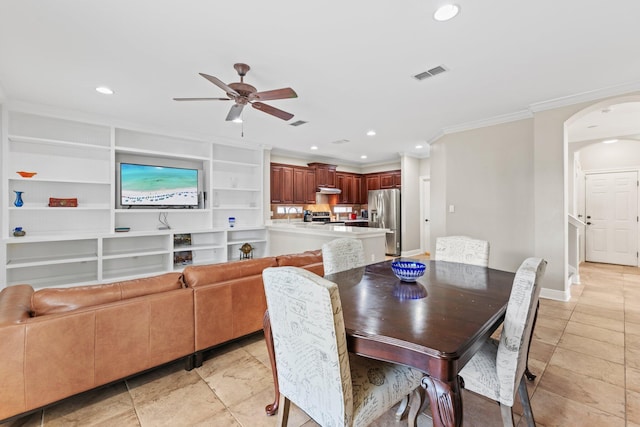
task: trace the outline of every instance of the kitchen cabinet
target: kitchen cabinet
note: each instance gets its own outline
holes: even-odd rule
[[[315,174],[316,184],[319,187],[323,187],[336,188],[336,166],[327,164],[319,163],[309,163],[308,166],[315,170]]]
[[[370,175],[366,175],[366,186],[367,192],[370,190],[378,190],[381,188],[380,185],[380,178],[379,174],[368,174]]]
[[[305,167],[300,167],[288,165],[276,164],[272,163],[270,180],[271,184],[271,203],[276,204],[294,203],[297,204],[315,204],[316,183],[315,180],[316,171]]]
[[[354,177],[352,174],[342,173],[336,173],[336,187],[340,189],[341,193],[339,196],[339,203],[344,204],[354,204],[355,202],[354,198],[355,194],[353,191],[353,187]]]
[[[362,175],[354,175],[353,180],[352,190],[353,198],[355,204],[364,204],[368,203],[367,196],[366,188],[364,188],[364,180]]]
[[[317,187],[316,180],[316,174],[315,170],[307,168],[305,171],[306,176],[305,180],[306,190],[306,204],[316,204],[316,191]]]

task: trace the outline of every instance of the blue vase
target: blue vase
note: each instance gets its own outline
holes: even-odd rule
[[[14,191],[16,194],[16,198],[14,202],[14,205],[17,207],[22,207],[23,205],[22,194],[24,193],[21,191]]]

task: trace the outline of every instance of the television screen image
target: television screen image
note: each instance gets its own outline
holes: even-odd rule
[[[175,207],[198,206],[198,169],[193,169],[125,163],[120,163],[120,196],[122,206],[158,206]]]

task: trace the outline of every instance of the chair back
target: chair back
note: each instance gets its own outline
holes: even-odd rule
[[[361,241],[357,239],[347,238],[339,238],[323,244],[322,250],[324,273],[326,275],[343,271],[358,267],[365,266],[365,258],[363,245]]]
[[[440,237],[436,239],[436,245],[435,260],[442,261],[455,262],[473,265],[487,267],[489,260],[489,241],[475,239],[465,236],[448,236],[446,237]]]
[[[497,374],[500,385],[500,402],[512,408],[517,389],[526,367],[527,356],[533,321],[540,292],[540,282],[545,271],[547,262],[540,258],[529,258],[524,261],[516,272],[506,312],[497,352],[496,363]]]
[[[266,268],[263,272],[263,278],[273,337],[279,388],[280,392],[322,426],[350,425],[353,417],[353,394],[343,315],[337,285],[299,267]]]

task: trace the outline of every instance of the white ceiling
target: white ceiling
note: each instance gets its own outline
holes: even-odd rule
[[[433,21],[432,14],[440,0],[389,2],[365,0],[340,1],[248,0],[241,1],[93,0],[0,0],[0,93],[11,102],[42,104],[94,114],[160,131],[213,139],[220,138],[259,143],[274,147],[274,151],[302,156],[312,160],[337,159],[341,164],[362,165],[398,160],[398,152],[426,156],[430,142],[446,128],[525,110],[533,104],[619,86],[632,87],[640,81],[640,38],[637,33],[640,0],[619,0],[459,1],[461,15],[446,23]],[[243,125],[224,121],[231,102],[174,102],[173,97],[224,97],[220,89],[198,75],[201,71],[228,83],[239,81],[232,64],[243,61],[252,67],[245,80],[261,91],[290,86],[297,91],[299,98],[266,102],[309,123],[298,127],[251,108],[245,108]],[[423,81],[412,79],[413,75],[442,64],[450,71]],[[101,84],[116,90],[115,96],[103,96],[94,91]],[[365,135],[370,128],[378,133],[373,138]]]

